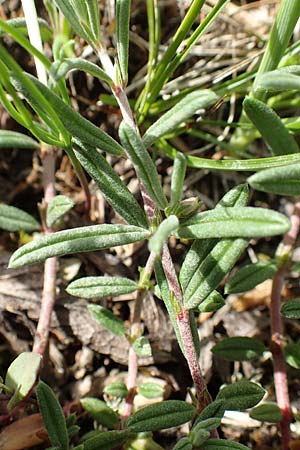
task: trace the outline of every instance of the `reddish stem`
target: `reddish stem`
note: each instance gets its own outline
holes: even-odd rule
[[[291,251],[295,243],[300,225],[300,202],[296,202],[293,213],[290,219],[291,223],[291,228],[284,238],[279,250],[279,257],[282,262],[281,266],[278,270],[274,277],[272,286],[270,312],[271,318],[271,349],[273,357],[274,377],[274,381],[277,401],[282,413],[282,419],[280,423],[282,450],[289,450],[289,444],[291,437],[290,427],[291,417],[291,412],[288,388],[288,383],[285,360],[283,350],[283,326],[282,317],[280,313],[281,303],[281,294],[284,283],[285,274]]]
[[[33,345],[33,352],[38,353],[43,356],[47,347],[52,313],[55,304],[56,296],[56,282],[57,258],[48,258],[44,264],[44,272],[43,289],[40,314]],[[55,153],[49,146],[43,145],[41,148],[42,161],[43,165],[43,177],[44,195],[43,206],[46,208],[49,203],[55,195]],[[52,229],[45,227],[45,234],[52,233]]]

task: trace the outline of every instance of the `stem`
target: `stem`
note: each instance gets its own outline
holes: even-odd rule
[[[132,345],[130,345],[128,359],[128,372],[127,385],[128,393],[126,399],[122,421],[126,421],[126,418],[130,416],[132,412],[134,399],[136,392],[136,383],[138,371],[138,355],[136,354]],[[130,337],[131,342],[134,342],[136,338],[140,337],[141,328],[140,330],[141,313],[143,301],[145,295],[145,291],[141,290],[138,293],[137,298],[134,304],[134,308],[133,313],[131,324]],[[145,267],[142,273],[139,283],[140,286],[144,286],[150,278],[153,271],[156,254],[151,252],[149,256]]]
[[[282,450],[288,450],[291,437],[290,426],[291,418],[291,414],[286,367],[283,350],[283,326],[282,317],[280,313],[281,301],[281,294],[284,283],[284,279],[287,265],[292,248],[295,243],[300,225],[300,202],[296,202],[293,213],[291,217],[291,228],[284,238],[279,250],[280,254],[278,255],[282,262],[281,266],[278,270],[274,277],[272,286],[270,312],[271,318],[271,349],[273,357],[274,379],[275,389],[277,401],[282,413],[282,419],[280,423]]]
[[[44,276],[42,297],[40,314],[33,345],[33,351],[43,356],[47,347],[51,317],[56,298],[56,280],[57,258],[48,258],[44,264]],[[49,203],[55,195],[55,188],[54,184],[55,176],[55,154],[52,148],[44,145],[41,148],[43,167],[43,180],[44,192],[43,207],[46,209]],[[52,233],[52,229],[45,227],[45,233],[47,234]]]
[[[189,311],[184,307],[182,291],[178,281],[178,279],[170,253],[167,244],[164,244],[162,252],[162,263],[169,286],[170,291],[172,291],[181,308],[181,310],[177,316],[177,323],[181,336],[185,352],[185,355],[194,384],[196,390],[196,394],[198,402],[197,409],[198,415],[211,401],[210,396],[207,390],[206,383],[202,374],[193,339],[190,323],[190,316]]]

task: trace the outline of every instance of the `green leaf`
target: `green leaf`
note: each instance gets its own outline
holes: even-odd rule
[[[7,371],[5,380],[5,384],[13,393],[13,395],[9,401],[7,406],[8,412],[12,409],[30,392],[34,385],[40,369],[41,360],[41,356],[38,354],[30,352],[23,352],[12,362]]]
[[[227,440],[219,439],[209,439],[201,446],[201,450],[249,450],[249,447],[247,447],[239,443]]]
[[[256,91],[262,91],[273,92],[293,90],[300,90],[300,85],[299,66],[286,66],[273,71],[263,73],[258,76],[256,80]]]
[[[298,369],[300,368],[300,347],[299,343],[297,343],[291,342],[284,347],[284,355],[287,363],[292,367]]]
[[[168,205],[164,194],[162,188],[155,165],[148,153],[141,139],[132,128],[123,121],[120,126],[119,133],[122,144],[126,150],[130,159],[134,165],[135,169],[140,180],[144,185],[146,190],[159,209],[163,209]]]
[[[78,140],[73,140],[75,154],[81,164],[84,168],[95,181],[108,202],[115,210],[122,217],[130,224],[147,228],[148,225],[145,213],[131,193],[111,166],[101,154],[93,147],[85,144]]]
[[[105,402],[93,397],[86,397],[79,400],[85,411],[86,411],[99,423],[107,428],[111,429],[115,427],[119,422],[119,418],[118,414],[105,403]]]
[[[127,396],[128,392],[126,385],[122,382],[112,382],[104,388],[103,392],[108,395],[111,396],[117,397],[124,398]]]
[[[195,426],[196,425],[200,422],[208,420],[206,419],[215,418],[222,419],[223,416],[225,412],[225,401],[224,399],[220,399],[214,401],[207,406],[207,407],[203,409],[197,418],[195,422]]]
[[[194,91],[188,94],[166,113],[159,118],[146,132],[143,137],[143,142],[146,147],[150,146],[157,140],[169,133],[173,131],[197,112],[197,110],[207,107],[217,102],[219,97],[212,91],[204,89]]]
[[[252,188],[261,191],[281,195],[296,196],[300,195],[300,163],[294,163],[296,164],[286,166],[268,169],[259,172],[251,176],[247,180]]]
[[[109,450],[114,449],[122,444],[130,438],[134,436],[133,432],[126,430],[122,431],[118,431],[114,430],[115,431],[100,432],[92,437],[84,441],[84,450]]]
[[[40,29],[41,35],[43,41],[47,42],[51,40],[53,36],[53,33],[51,28],[48,23],[44,19],[40,18],[37,18],[38,24]],[[25,17],[18,17],[12,19],[6,20],[6,24],[20,31],[27,36],[28,32]],[[3,30],[0,29],[0,36],[3,36],[4,34]]]
[[[164,388],[160,385],[158,383],[150,382],[146,382],[141,384],[137,387],[137,393],[147,398],[151,399],[154,398],[159,398],[163,396],[164,394]]]
[[[171,215],[161,222],[158,228],[154,234],[149,240],[149,250],[159,255],[161,252],[163,245],[168,239],[171,234],[176,231],[179,225],[179,220],[175,215]]]
[[[256,263],[244,266],[234,274],[226,284],[225,289],[225,293],[228,294],[240,292],[244,292],[252,289],[256,286],[264,281],[273,277],[277,270],[277,265],[273,260],[269,261],[261,260]]]
[[[185,438],[181,438],[173,448],[172,450],[192,450],[193,448],[193,446],[188,437],[183,437]]]
[[[131,0],[116,0],[116,28],[117,50],[118,60],[120,68],[122,79],[125,86],[128,78],[128,64],[129,42],[129,34],[130,18],[130,14]]]
[[[264,422],[280,422],[282,419],[282,415],[281,411],[279,407],[276,403],[272,403],[270,402],[268,403],[264,403],[257,406],[250,411],[250,417],[256,420],[258,420]]]
[[[199,311],[202,312],[214,312],[216,311],[225,305],[225,301],[222,296],[218,291],[213,290],[202,302],[199,306]]]
[[[6,130],[0,130],[0,148],[24,148],[33,149],[31,148],[38,149],[41,145],[36,141],[30,137],[22,133]]]
[[[58,81],[66,76],[67,73],[72,70],[79,70],[88,73],[94,77],[98,78],[98,79],[107,83],[111,86],[112,82],[111,78],[99,67],[95,64],[82,58],[67,58],[62,60],[58,60],[53,63],[51,67],[50,74],[55,81]]]
[[[290,319],[300,319],[300,299],[294,299],[284,303],[281,308],[281,314],[286,317]]]
[[[190,421],[195,413],[195,408],[191,405],[183,401],[175,400],[168,400],[163,402],[159,402],[145,407],[136,412],[130,417],[129,417],[124,425],[134,432],[153,431],[174,427]]]
[[[152,352],[150,343],[148,339],[143,336],[141,336],[135,340],[132,346],[136,354],[141,357],[150,357],[152,356]]]
[[[231,269],[241,254],[248,244],[248,240],[240,239],[224,239],[220,241],[216,239],[206,239],[202,241],[195,241],[191,247],[182,265],[179,277],[180,282],[184,292],[184,300],[186,305],[191,308],[195,308],[211,294],[218,286],[224,277]],[[225,195],[216,206],[216,210],[223,210],[223,207],[232,206],[246,206],[249,196],[249,191],[246,185],[241,185],[235,187],[227,193]]]
[[[90,1],[86,2],[86,7],[88,15],[88,24],[90,28],[96,42],[99,42],[101,37],[100,22],[99,11],[99,7],[98,0],[88,0]]]
[[[124,154],[122,147],[112,138],[106,133],[76,112],[49,89],[34,77],[28,74],[26,75],[40,91],[44,98],[56,112],[64,126],[72,136],[77,138],[83,142],[112,154],[120,155]]]
[[[224,238],[249,238],[278,235],[287,232],[290,228],[290,222],[285,216],[275,211],[261,208],[247,207],[232,207],[228,208],[219,208],[199,213],[187,219],[181,221],[177,234],[180,238],[191,239]]]
[[[262,342],[256,339],[244,336],[240,337],[236,336],[234,337],[226,338],[221,341],[214,346],[211,351],[217,356],[230,361],[245,361],[253,359],[258,357],[262,355],[266,348]]]
[[[126,225],[116,225],[104,224],[77,228],[61,231],[44,236],[29,243],[18,249],[11,257],[9,263],[9,268],[16,268],[37,263],[53,256],[60,256],[80,252],[89,252],[126,244],[139,241],[148,237],[149,233],[145,230],[138,227]]]
[[[197,421],[197,424],[194,425],[192,429],[193,430],[205,429],[207,431],[211,431],[219,427],[221,423],[221,418],[219,417],[212,417],[204,420]]]
[[[206,442],[210,436],[210,432],[200,427],[199,430],[197,427],[195,430],[191,430],[189,434],[189,439],[193,445],[193,447],[199,448],[202,444]]]
[[[81,0],[81,9],[80,7],[80,3],[78,4],[77,0],[55,0],[56,4],[66,18],[77,35],[81,37],[93,47],[97,44],[97,40],[93,34],[93,32],[87,25],[87,12],[85,4]]]
[[[28,232],[32,232],[36,230],[40,229],[40,225],[33,216],[22,210],[21,209],[3,204],[0,204],[0,228],[11,232],[23,230]]]
[[[88,306],[88,310],[94,319],[95,319],[99,322],[114,334],[118,336],[124,336],[126,331],[125,326],[122,321],[118,318],[109,310],[100,305],[90,304]]]
[[[293,137],[285,127],[279,116],[271,108],[261,101],[251,97],[246,97],[243,103],[244,110],[250,119],[254,124],[269,147],[274,156],[295,153],[299,152],[299,149]]]
[[[171,192],[170,207],[178,205],[181,199],[183,190],[186,171],[186,158],[184,154],[177,152],[174,162],[173,167],[171,181]]]
[[[96,277],[86,277],[78,279],[69,284],[66,290],[69,294],[78,297],[86,298],[90,299],[95,298],[101,298],[109,296],[116,296],[133,292],[138,288],[137,284],[133,281],[127,278],[119,277],[100,276]]]
[[[72,209],[75,203],[72,199],[66,196],[62,195],[57,195],[52,199],[48,205],[47,209],[46,222],[48,227],[52,227],[56,222],[59,219],[65,215],[68,211]]]
[[[243,380],[227,386],[220,390],[215,400],[225,400],[225,407],[227,410],[240,411],[253,407],[263,399],[265,392],[260,386],[252,382],[245,380]]]
[[[54,393],[50,387],[46,384],[44,382],[40,381],[37,387],[36,392],[40,411],[52,446],[57,447],[62,450],[69,450],[69,441],[65,418],[62,408],[59,403]]]

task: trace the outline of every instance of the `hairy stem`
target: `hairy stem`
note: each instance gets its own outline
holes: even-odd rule
[[[56,282],[57,258],[48,258],[44,264],[44,273],[43,288],[40,314],[33,345],[33,351],[43,356],[47,347],[50,325],[52,312],[56,301]],[[43,180],[44,192],[43,207],[46,211],[47,206],[55,195],[55,187],[54,183],[55,179],[55,162],[56,158],[53,149],[47,145],[43,145],[41,148],[42,161],[43,165]],[[51,229],[44,226],[44,230],[46,234],[51,233]]]
[[[123,421],[130,416],[132,412],[134,399],[136,392],[136,383],[138,371],[138,356],[135,352],[132,343],[129,348],[128,363],[128,371],[127,386],[128,392],[122,418]],[[145,290],[139,290],[134,306],[132,317],[130,335],[131,342],[133,343],[135,339],[139,337],[141,332],[140,324],[141,318],[141,313],[143,301],[145,294]],[[156,254],[151,252],[148,258],[145,268],[144,268],[139,282],[140,286],[144,286],[150,278],[153,271]]]
[[[291,437],[290,427],[291,417],[291,412],[288,388],[288,383],[283,348],[283,324],[280,312],[281,304],[281,294],[284,283],[285,274],[291,251],[295,243],[300,225],[300,202],[296,202],[293,213],[291,217],[291,229],[284,237],[283,241],[279,249],[279,257],[282,263],[274,277],[272,286],[270,312],[271,316],[271,349],[273,357],[274,377],[274,381],[277,401],[282,413],[282,419],[280,423],[282,447],[283,450],[288,450]]]

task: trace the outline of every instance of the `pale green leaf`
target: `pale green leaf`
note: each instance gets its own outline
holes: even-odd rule
[[[140,336],[134,341],[132,346],[136,354],[141,357],[150,357],[152,356],[152,352],[150,343],[148,339],[143,336]]]
[[[253,189],[261,191],[281,195],[296,196],[300,195],[300,163],[295,163],[295,164],[282,167],[273,168],[264,170],[257,173],[249,177],[247,180]]]
[[[0,130],[0,148],[19,148],[38,149],[41,145],[36,141],[30,137],[22,133],[17,132],[3,129],[4,130]]]
[[[90,299],[95,298],[101,298],[109,296],[116,296],[133,292],[138,289],[137,283],[127,278],[121,277],[96,276],[94,277],[87,277],[78,279],[69,284],[66,290],[69,294],[78,297],[86,298]]]
[[[95,64],[82,58],[67,58],[62,60],[58,60],[53,63],[51,67],[50,74],[55,81],[59,81],[60,79],[65,77],[68,72],[72,70],[79,70],[89,74],[99,79],[99,80],[107,82],[111,86],[112,82],[111,78],[99,67]]]
[[[66,196],[62,195],[57,195],[52,199],[48,205],[47,209],[46,222],[48,227],[52,227],[55,223],[58,220],[65,215],[68,211],[72,209],[75,203],[72,199]]]
[[[40,229],[40,225],[33,216],[22,210],[18,208],[4,204],[0,204],[0,228],[11,232],[23,230],[28,232],[32,232],[36,230]]]
[[[94,319],[96,320],[109,330],[114,334],[118,336],[125,336],[126,328],[123,322],[118,318],[109,310],[100,305],[90,304],[88,306],[88,310]]]
[[[18,249],[12,256],[9,263],[9,268],[15,268],[36,263],[44,260],[50,257],[56,256],[60,256],[73,253],[95,251],[139,241],[148,237],[149,232],[141,228],[127,225],[116,225],[104,224],[77,228],[61,231],[44,236],[29,243]]]
[[[179,225],[179,220],[175,215],[171,215],[162,221],[153,236],[149,240],[149,250],[159,255],[161,252],[163,244],[166,242],[171,234],[176,231]]]
[[[118,61],[119,63],[122,79],[125,85],[127,83],[128,75],[128,64],[129,42],[129,36],[130,14],[131,0],[116,0],[116,27],[117,49]]]
[[[114,428],[119,421],[119,417],[117,413],[112,409],[103,401],[93,397],[85,397],[80,400],[80,402],[86,412],[87,412],[100,424],[108,428]]]

